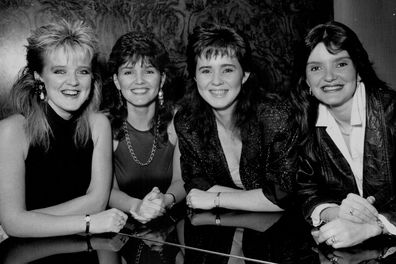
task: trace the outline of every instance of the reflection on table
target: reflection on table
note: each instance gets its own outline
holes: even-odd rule
[[[84,236],[80,235],[61,237],[33,239],[25,239],[9,238],[0,244],[0,263],[107,263],[111,264],[136,263],[165,264],[169,263],[186,264],[212,264],[218,263],[231,264],[254,263],[310,263],[314,264],[357,263],[396,263],[396,240],[391,237],[378,237],[356,247],[338,250],[333,249],[324,244],[316,245],[310,233],[311,229],[298,213],[258,213],[227,211],[223,210],[215,211],[188,211],[182,206],[173,210],[168,214],[145,225],[139,223],[131,218],[125,228],[118,234],[106,234],[99,236]]]

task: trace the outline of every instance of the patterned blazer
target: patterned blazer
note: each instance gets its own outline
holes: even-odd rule
[[[289,207],[292,202],[292,194],[294,190],[298,156],[296,148],[297,137],[295,131],[290,122],[290,108],[286,103],[266,102],[260,103],[256,116],[252,118],[241,128],[242,149],[240,161],[240,177],[245,190],[261,189],[266,197],[274,203],[283,208]],[[178,136],[181,155],[181,162],[182,176],[185,182],[185,187],[187,192],[194,188],[206,190],[215,185],[219,185],[236,188],[231,176],[223,150],[218,136],[217,129],[213,112],[209,113],[212,129],[207,143],[199,135],[198,130],[203,128],[192,125],[190,111],[182,108],[177,113],[175,117],[175,128]]]

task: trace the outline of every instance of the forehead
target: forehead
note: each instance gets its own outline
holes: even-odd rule
[[[77,47],[75,48],[59,47],[44,53],[44,61],[45,65],[72,65],[89,66],[91,65],[92,57],[91,53],[87,50]]]
[[[311,52],[308,58],[307,64],[308,63],[312,62],[331,61],[343,58],[350,58],[349,53],[345,50],[339,50],[334,53],[329,52],[327,48],[323,42],[317,44],[313,50]]]
[[[219,65],[230,64],[240,66],[240,65],[239,61],[236,56],[225,55],[217,54],[218,55],[204,56],[202,55],[197,58],[197,66],[208,65]]]
[[[120,67],[121,68],[132,68],[136,66],[145,67],[153,67],[153,66],[148,57],[137,57],[133,56],[126,59],[126,63],[125,61]]]

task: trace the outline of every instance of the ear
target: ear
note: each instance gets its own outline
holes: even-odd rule
[[[250,72],[244,72],[244,75],[242,79],[242,84],[244,84],[248,79],[250,75]]]
[[[161,77],[160,88],[162,88],[166,80],[166,75],[164,72],[162,75],[161,73]]]
[[[113,81],[115,85],[118,90],[121,90],[120,84],[119,83],[117,74],[114,74],[113,77]]]
[[[35,71],[34,72],[34,79],[37,80],[44,82],[43,81],[43,80],[39,74]]]
[[[362,81],[360,76],[361,75],[357,74],[357,81],[360,82]]]

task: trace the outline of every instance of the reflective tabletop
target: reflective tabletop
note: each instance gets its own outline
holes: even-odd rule
[[[311,228],[298,213],[289,212],[285,213],[257,213],[221,210],[215,211],[190,211],[181,205],[171,210],[168,214],[147,224],[143,225],[130,218],[124,229],[119,234],[107,234],[91,236],[79,235],[48,238],[25,239],[17,238],[9,238],[0,243],[0,263],[137,263],[163,264],[168,263],[192,264],[211,263],[237,264],[248,263],[341,263],[396,263],[396,239],[386,236],[378,237],[352,248],[335,250],[324,244],[317,245],[311,235]]]

